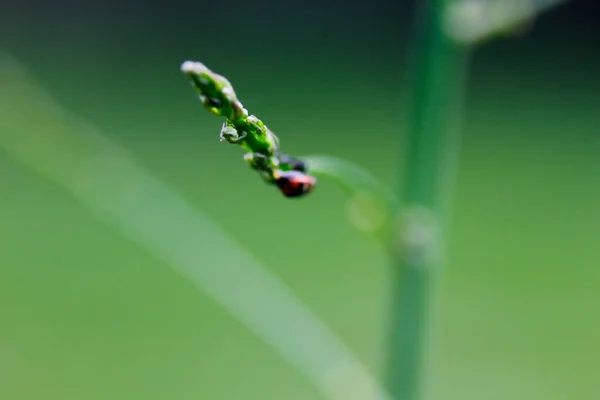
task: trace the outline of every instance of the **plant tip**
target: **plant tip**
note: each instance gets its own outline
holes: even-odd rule
[[[206,72],[206,68],[202,63],[193,61],[186,61],[182,63],[181,67],[181,71],[185,73],[194,73],[199,74],[203,72]]]

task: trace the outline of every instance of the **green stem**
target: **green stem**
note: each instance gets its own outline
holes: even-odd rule
[[[325,155],[301,156],[306,163],[308,173],[320,179],[325,178],[337,183],[348,195],[347,211],[350,221],[358,228],[379,240],[383,245],[387,245],[391,227],[391,216],[397,207],[398,202],[393,193],[374,176],[360,166],[347,160]]]
[[[412,92],[408,139],[406,146],[405,164],[397,234],[391,243],[394,262],[391,280],[392,289],[391,320],[388,355],[388,386],[392,397],[397,400],[415,400],[420,398],[432,342],[430,336],[431,326],[435,312],[436,288],[443,259],[442,252],[445,242],[445,234],[455,167],[457,161],[460,141],[456,124],[462,103],[466,74],[466,50],[450,40],[443,31],[443,15],[446,5],[445,0],[431,0],[424,3],[417,20],[420,30],[416,36],[414,75],[411,81],[415,85]]]

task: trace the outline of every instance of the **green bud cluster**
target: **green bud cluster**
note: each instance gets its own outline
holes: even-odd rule
[[[202,63],[193,61],[186,61],[181,66],[181,70],[189,79],[192,86],[196,91],[204,108],[214,115],[225,117],[220,133],[220,140],[239,145],[247,151],[243,158],[251,168],[257,171],[266,182],[277,185],[288,197],[295,197],[309,192],[314,185],[316,179],[304,174],[307,166],[300,160],[279,152],[279,138],[257,117],[249,114],[238,98],[230,82],[224,77],[213,72]],[[286,194],[292,191],[297,194],[293,196]]]

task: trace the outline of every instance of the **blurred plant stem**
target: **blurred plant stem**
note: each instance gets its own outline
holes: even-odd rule
[[[337,183],[348,194],[347,210],[348,220],[358,229],[374,237],[382,244],[387,244],[392,227],[392,220],[391,216],[397,206],[397,201],[393,192],[376,177],[368,172],[360,166],[349,161],[326,155],[311,155],[301,157],[306,163],[308,172],[320,179],[327,178]]]
[[[407,113],[409,120],[404,169],[396,229],[396,234],[391,237],[390,252],[394,257],[391,284],[391,317],[389,329],[387,381],[388,390],[395,400],[417,400],[423,397],[424,381],[431,373],[429,362],[435,342],[432,338],[438,307],[439,285],[448,235],[455,175],[461,142],[459,126],[464,102],[470,53],[476,44],[491,38],[496,34],[508,33],[529,21],[539,13],[567,0],[537,0],[518,2],[511,0],[484,1],[476,0],[426,0],[421,3],[416,20],[418,26],[413,46],[414,66],[409,81],[413,86],[410,99],[412,108]],[[472,13],[481,9],[484,14]],[[455,14],[459,9],[467,12]]]
[[[435,313],[437,285],[443,260],[443,252],[447,234],[447,223],[450,212],[451,191],[454,185],[454,172],[458,157],[460,138],[457,124],[462,113],[463,95],[466,81],[467,49],[450,40],[443,30],[443,21],[446,2],[442,0],[423,1],[417,17],[411,80],[411,107],[408,111],[408,135],[405,150],[402,184],[398,214],[396,234],[391,237],[390,250],[394,257],[391,282],[391,317],[389,329],[387,382],[391,396],[397,400],[415,400],[419,398],[431,348],[430,329]]]

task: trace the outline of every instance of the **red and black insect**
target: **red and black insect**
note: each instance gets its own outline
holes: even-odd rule
[[[277,171],[275,182],[283,194],[287,197],[292,198],[304,196],[313,190],[316,184],[316,178],[298,171]]]

